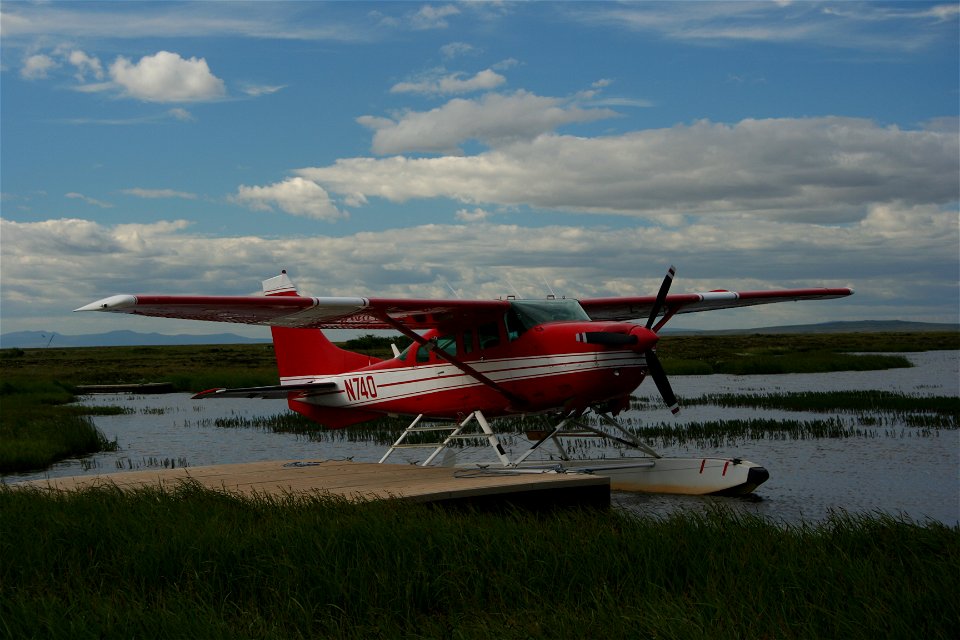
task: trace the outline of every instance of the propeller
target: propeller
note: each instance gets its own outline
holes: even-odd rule
[[[665,403],[673,414],[679,413],[679,406],[663,367],[651,345],[644,353],[649,369],[650,374],[654,381]],[[658,292],[656,300],[650,312],[645,328],[650,331],[664,304],[676,272],[671,264]]]
[[[675,275],[675,267],[671,265],[661,285],[654,305],[651,309],[651,311],[645,326],[648,330],[652,328],[655,320],[661,309],[664,303]]]
[[[665,403],[673,414],[677,414],[680,409],[675,395],[660,361],[653,349],[645,351],[645,355],[650,374],[654,381]]]
[[[649,373],[657,387],[661,396],[671,412],[675,414],[679,412],[679,406],[664,369],[654,349],[659,338],[652,328],[664,305],[675,275],[675,268],[670,266],[658,292],[655,302],[651,309],[645,327],[634,326],[630,333],[619,333],[607,331],[586,332],[578,335],[578,339],[587,343],[613,347],[633,346],[643,351],[648,367]]]

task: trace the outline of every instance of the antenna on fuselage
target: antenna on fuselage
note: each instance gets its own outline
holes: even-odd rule
[[[521,299],[522,297],[508,276],[505,276],[506,279],[508,284],[513,291],[516,299]]]
[[[544,284],[549,292],[548,299],[556,299],[556,296],[555,292],[546,279],[545,277],[541,272],[541,278]]]
[[[452,286],[446,279],[441,276],[439,276],[441,280],[454,295],[457,299],[461,299],[460,295]]]

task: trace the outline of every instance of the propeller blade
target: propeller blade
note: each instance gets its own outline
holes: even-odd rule
[[[645,355],[650,374],[654,381],[665,403],[673,414],[677,414],[680,409],[673,391],[665,372],[654,350],[647,350]]]
[[[660,287],[657,297],[646,324],[647,330],[651,328],[664,303],[675,275],[675,267],[671,265]]]

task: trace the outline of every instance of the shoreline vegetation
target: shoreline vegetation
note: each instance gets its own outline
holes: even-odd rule
[[[359,638],[381,637],[510,638],[760,637],[793,638],[960,637],[960,526],[887,515],[835,513],[825,521],[790,525],[724,508],[654,517],[618,510],[562,510],[547,512],[455,510],[389,501],[354,503],[319,495],[239,496],[184,483],[173,489],[120,490],[109,485],[70,493],[0,486],[0,637],[47,638],[154,637]],[[12,441],[38,441],[45,429],[59,432],[72,419],[89,424],[90,407],[71,405],[76,385],[170,381],[180,390],[276,383],[270,345],[0,350],[0,460],[7,461]],[[873,421],[919,415],[933,424],[917,424],[917,431],[957,428],[957,397],[924,398],[881,392],[837,392],[832,394],[710,395],[684,401],[769,406],[811,413],[812,420],[757,420],[688,425],[682,433],[667,425],[641,425],[644,437],[700,440],[721,437],[856,437],[856,430],[884,428]],[[713,344],[674,345],[678,359],[716,364],[754,357],[746,343],[720,344],[739,337],[722,336]],[[225,423],[214,426],[298,430],[328,437],[383,437],[392,427],[321,432],[293,413],[266,418],[264,424]],[[903,351],[960,348],[957,333],[939,338],[895,336]],[[894,351],[882,337],[859,337],[855,347],[845,336],[830,346],[862,353]],[[789,362],[782,335],[772,342],[757,339],[762,356]],[[822,335],[808,351],[825,351]],[[97,412],[127,412],[122,407],[99,407]]]
[[[0,634],[12,638],[188,637],[322,638],[662,638],[752,637],[763,638],[956,638],[960,631],[960,530],[937,522],[916,523],[881,514],[856,516],[838,512],[822,523],[785,526],[723,508],[651,519],[624,512],[568,509],[546,513],[451,510],[390,501],[355,504],[320,496],[259,496],[243,498],[185,483],[177,488],[125,491],[104,487],[67,494],[0,487]]]
[[[63,459],[117,448],[118,444],[107,440],[88,418],[96,411],[101,413],[122,412],[122,407],[75,407],[77,386],[166,382],[178,391],[195,391],[216,387],[239,387],[277,384],[272,344],[247,345],[169,346],[12,349],[0,349],[0,473],[41,469]],[[909,360],[894,353],[960,348],[960,332],[919,332],[915,333],[672,336],[665,340],[658,351],[668,375],[754,374],[805,373],[909,367]],[[392,339],[368,335],[343,343],[344,347],[381,357],[389,357]],[[939,405],[949,405],[955,429],[958,400],[943,399]],[[303,431],[316,430],[314,426],[293,421],[292,428]],[[385,420],[388,433],[394,433],[396,426]],[[688,403],[715,400],[683,399]]]

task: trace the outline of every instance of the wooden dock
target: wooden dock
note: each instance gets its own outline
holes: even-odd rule
[[[508,506],[524,508],[545,508],[579,506],[605,508],[611,503],[609,478],[583,475],[513,473],[393,464],[364,463],[343,461],[312,461],[292,460],[164,469],[36,480],[17,484],[63,491],[79,490],[88,487],[113,485],[121,489],[152,487],[174,488],[184,482],[196,482],[207,488],[248,495],[316,494],[338,496],[353,501],[392,499],[444,504],[467,504],[481,508]]]

